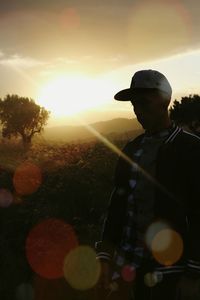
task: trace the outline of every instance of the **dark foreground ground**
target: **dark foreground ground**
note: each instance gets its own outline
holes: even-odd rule
[[[52,228],[59,229],[56,225],[47,230],[48,238],[36,240],[31,247],[28,243],[32,230],[38,225],[45,221],[62,222],[63,226],[73,231],[76,242],[71,239],[72,247],[81,246],[87,246],[93,249],[95,241],[99,239],[103,220],[112,187],[113,175],[118,155],[99,141],[77,144],[34,144],[26,154],[17,144],[2,144],[0,152],[0,300],[77,300],[96,299],[95,291],[92,284],[76,288],[67,281],[61,272],[57,271],[53,274],[51,268],[56,268],[59,263],[59,257],[62,246],[55,248],[63,237],[61,232],[51,232]],[[77,266],[77,272],[82,273],[83,278],[94,277],[90,270],[84,274],[84,267],[78,270]],[[126,140],[120,139],[113,142],[120,148],[125,144]],[[30,255],[36,262],[37,267],[33,267]],[[47,265],[43,262],[49,254]],[[45,249],[47,254],[39,254]],[[84,264],[90,265],[90,261]],[[32,254],[26,252],[30,250]]]

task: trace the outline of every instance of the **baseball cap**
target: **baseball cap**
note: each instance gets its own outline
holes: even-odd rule
[[[155,70],[154,70],[148,69],[150,70],[142,70],[138,71],[133,75],[131,83],[130,88],[126,89],[120,91],[114,96],[115,100],[124,101],[130,101],[134,92],[138,90],[139,89],[155,89],[164,92],[170,96],[171,98],[172,93],[172,89],[169,82],[165,76],[161,73]]]

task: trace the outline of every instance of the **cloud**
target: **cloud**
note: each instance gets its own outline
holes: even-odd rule
[[[24,69],[36,67],[44,65],[45,63],[41,61],[28,57],[23,57],[17,54],[6,57],[4,56],[3,52],[0,51],[0,65],[5,66],[17,68],[21,68]]]
[[[68,57],[56,57],[53,59],[49,59],[43,66],[43,67],[39,73],[42,77],[47,77],[58,74],[66,72],[69,73],[69,71],[74,69],[75,68],[79,68],[81,62],[81,58],[80,60]]]
[[[3,56],[4,58],[4,52],[0,50],[0,60]]]
[[[60,63],[58,64],[63,64],[63,63],[67,65],[70,64],[71,65],[72,64],[76,64],[80,62],[80,61],[76,59],[72,59],[63,57],[58,57],[57,59],[56,57],[56,62]]]

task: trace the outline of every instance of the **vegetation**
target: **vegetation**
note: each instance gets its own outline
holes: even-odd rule
[[[180,102],[176,100],[175,101],[171,109],[170,110],[170,115],[171,119],[175,121],[175,123],[183,127],[185,127],[194,133],[199,134],[200,134],[200,96],[198,95],[192,95],[188,96],[182,97]]]
[[[7,95],[4,99],[0,99],[0,121],[2,125],[2,136],[4,137],[11,138],[12,136],[17,137],[21,137],[24,147],[27,148],[31,143],[33,136],[41,132],[46,124],[49,116],[49,112],[44,108],[36,104],[32,99],[25,97],[20,97],[17,95]]]
[[[1,267],[0,274],[0,299],[16,300],[14,293],[16,287],[25,282],[33,282],[34,276],[37,276],[30,267],[27,261],[25,250],[26,239],[28,234],[35,224],[47,218],[55,218],[63,220],[74,227],[80,244],[86,244],[93,247],[95,241],[99,240],[103,219],[108,203],[113,184],[113,176],[117,158],[116,154],[99,141],[93,141],[91,142],[78,144],[63,144],[59,143],[47,144],[38,144],[34,142],[31,148],[25,153],[19,144],[3,143],[0,148],[0,199],[1,197],[1,189],[5,189],[11,192],[13,196],[13,203],[7,207],[0,207],[0,218],[1,222],[0,233],[0,263]],[[33,193],[28,195],[17,195],[15,189],[13,179],[16,171],[20,165],[27,161],[39,167],[42,173],[42,182],[38,189]],[[95,299],[86,292],[84,293],[72,290],[68,286],[65,291],[66,295],[58,299],[63,299],[68,298],[78,300]],[[123,138],[113,142],[121,149],[126,142]],[[54,285],[54,280],[49,281],[49,288]],[[44,295],[47,291],[43,291]]]

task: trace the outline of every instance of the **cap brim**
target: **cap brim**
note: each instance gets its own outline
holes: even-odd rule
[[[125,89],[120,91],[116,94],[115,93],[114,99],[120,101],[130,101],[131,99],[132,94],[133,96],[133,89],[127,88],[129,89]]]
[[[114,99],[120,101],[131,101],[136,94],[141,91],[148,90],[159,90],[156,88],[141,88],[137,87],[139,88],[130,88],[119,91],[116,95],[115,93]]]

